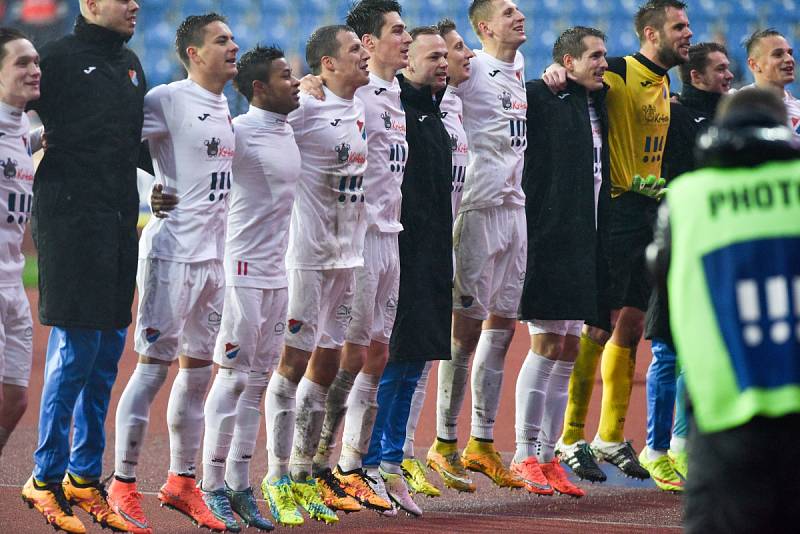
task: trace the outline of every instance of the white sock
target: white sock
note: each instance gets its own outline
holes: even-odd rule
[[[406,439],[404,445],[404,458],[414,458],[414,441],[416,429],[426,396],[426,389],[430,370],[434,362],[430,361],[426,363],[416,388],[412,397],[408,421],[406,431]]]
[[[2,455],[2,453],[3,449],[7,442],[9,437],[10,437],[10,432],[6,429],[4,427],[0,427],[0,455]]]
[[[482,330],[476,349],[471,381],[472,403],[471,436],[482,439],[493,439],[493,429],[499,404],[502,382],[505,356],[513,336],[513,330]]]
[[[377,394],[380,377],[360,372],[354,382],[348,401],[348,409],[344,425],[342,444],[342,450],[340,454],[339,466],[345,472],[362,467],[362,458],[368,451],[378,407],[377,402]]]
[[[445,360],[441,361],[438,368],[436,433],[439,438],[450,440],[457,440],[457,422],[465,394],[469,372],[470,353],[465,351],[455,344],[451,344],[451,360]]]
[[[646,453],[648,460],[653,461],[667,454],[667,451],[663,450],[659,450],[653,449],[649,447],[646,447]]]
[[[537,454],[539,433],[545,408],[545,398],[548,385],[555,361],[529,350],[516,381],[515,400],[516,409],[515,416],[516,450],[513,462],[522,462],[527,458]]]
[[[204,427],[203,402],[212,372],[212,365],[203,367],[179,369],[171,390],[167,410],[167,419],[170,441],[170,472],[177,474],[190,475],[195,475],[197,454],[200,447]]]
[[[168,372],[169,366],[165,364],[152,364],[138,363],[135,368],[120,398],[117,408],[115,419],[116,434],[115,443],[115,475],[131,479],[135,478],[135,470],[148,425],[150,408],[155,397],[165,381]]]
[[[336,439],[346,412],[346,405],[348,397],[353,386],[356,375],[346,369],[340,368],[334,380],[329,389],[325,407],[325,415],[321,434],[316,454],[313,461],[315,473],[330,467],[330,457],[336,445]]]
[[[380,465],[380,469],[387,473],[402,475],[402,469],[400,464],[392,463],[393,462],[382,461]]]
[[[545,399],[545,407],[539,437],[541,448],[538,456],[539,462],[549,462],[554,458],[555,444],[562,432],[565,413],[568,397],[568,387],[574,364],[574,362],[558,360],[552,369]]]
[[[296,408],[296,393],[298,385],[275,371],[269,381],[265,401],[265,419],[267,438],[268,468],[267,478],[271,483],[290,473],[288,467],[291,452],[295,426]]]
[[[261,416],[261,404],[268,384],[270,373],[265,373],[250,371],[247,384],[239,399],[236,410],[236,423],[233,438],[227,458],[226,468],[224,477],[226,485],[235,491],[242,491],[250,487],[249,472],[250,463],[255,450]]]
[[[313,457],[317,449],[325,414],[325,406],[328,388],[303,377],[297,386],[297,414],[291,455],[289,465],[290,473],[294,481],[304,481],[312,475],[312,469]]]
[[[680,453],[685,452],[686,448],[687,439],[686,438],[673,435],[670,442],[670,450],[674,453]]]
[[[227,458],[236,424],[236,415],[239,398],[247,384],[248,374],[240,370],[225,368],[219,368],[210,390],[204,406],[205,420],[205,434],[203,444],[203,474],[202,489],[206,491],[212,491],[224,488],[224,476]]]

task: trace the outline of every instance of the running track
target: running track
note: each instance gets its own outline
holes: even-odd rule
[[[426,514],[421,520],[405,516],[389,520],[367,511],[343,517],[337,526],[327,526],[308,521],[298,532],[402,532],[411,533],[434,532],[444,533],[531,532],[563,533],[576,531],[612,533],[651,532],[679,532],[681,497],[658,491],[651,482],[634,482],[617,476],[615,468],[602,465],[610,479],[604,485],[581,483],[589,495],[579,500],[562,496],[538,497],[519,491],[496,489],[483,475],[476,475],[477,494],[465,495],[446,489],[438,499],[416,498]],[[53,532],[38,513],[28,510],[19,497],[19,489],[29,475],[36,442],[36,431],[47,330],[36,323],[34,337],[34,358],[29,409],[5,449],[0,461],[0,534],[19,534]],[[150,428],[138,475],[140,488],[146,494],[144,507],[157,533],[195,533],[200,531],[181,515],[158,507],[155,495],[165,476],[168,465],[168,441],[165,417],[169,387],[165,387],[157,396],[152,410]],[[526,329],[518,328],[511,348],[495,432],[496,443],[507,462],[514,447],[514,380],[520,368],[529,343]],[[633,439],[635,448],[639,451],[644,442],[645,414],[644,374],[650,359],[648,347],[644,342],[639,348],[631,406],[626,427],[628,437]],[[105,472],[110,474],[113,467],[113,416],[119,396],[136,363],[130,336],[120,367],[119,379],[114,389],[107,429],[108,437],[105,459]],[[429,379],[428,394],[417,434],[417,452],[422,457],[435,436],[435,370]],[[253,463],[253,484],[256,488],[266,468],[263,428]],[[594,435],[599,411],[600,385],[598,381],[586,428],[589,439]],[[469,433],[469,395],[460,420],[460,445],[464,445]],[[91,532],[103,532],[80,510],[79,515]],[[36,310],[38,293],[29,291],[32,309]],[[169,385],[175,372],[172,368]],[[243,532],[258,532],[251,528]]]

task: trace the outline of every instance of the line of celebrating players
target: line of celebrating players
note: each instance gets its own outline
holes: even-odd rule
[[[140,238],[136,281],[139,297],[134,346],[140,358],[116,409],[115,472],[106,496],[99,474],[102,446],[81,463],[67,453],[69,424],[47,433],[57,415],[43,413],[34,474],[23,489],[23,498],[60,529],[85,532],[69,503],[79,505],[106,527],[151,533],[135,480],[152,404],[174,359],[180,363],[167,408],[171,466],[157,499],[212,530],[240,531],[237,514],[246,525],[271,531],[254,498],[249,471],[264,402],[269,468],[260,486],[276,523],[302,525],[301,507],[311,518],[336,523],[336,510],[423,515],[409,492],[440,495],[414,454],[413,439],[432,362],[438,360],[437,437],[425,460],[450,489],[476,491],[467,470],[484,473],[498,485],[541,494],[585,495],[560,466],[565,461],[581,479],[605,480],[595,460],[606,460],[637,479],[651,476],[662,489],[681,491],[687,473],[680,423],[670,439],[675,398],[675,362],[661,296],[650,303],[654,357],[648,377],[648,445],[638,457],[623,435],[635,357],[651,292],[644,276],[644,254],[665,180],[690,168],[693,139],[732,80],[724,47],[707,44],[692,46],[686,6],[678,0],[651,0],[640,8],[633,22],[642,47],[636,55],[606,59],[605,34],[593,28],[573,27],[559,35],[545,79],[524,83],[525,17],[511,0],[473,0],[468,15],[483,49],[471,52],[450,20],[408,31],[394,0],[363,0],[352,7],[344,24],[321,27],[309,37],[305,58],[313,74],[299,83],[280,49],[259,46],[241,55],[224,17],[214,14],[187,17],[177,30],[176,49],[189,77],[151,90],[144,97],[141,138],[148,142],[156,184],[151,196],[153,215]],[[508,468],[492,445],[505,359],[518,318],[528,323],[532,345],[516,382],[516,452]],[[783,87],[794,79],[791,49],[777,31],[756,32],[746,46],[757,84],[780,89],[795,122],[800,108]],[[32,167],[25,115],[18,109],[39,95],[19,93],[4,117],[19,127],[27,153],[12,154],[3,166],[7,177],[15,166],[21,207],[31,195]],[[599,435],[588,445],[582,432],[600,355],[604,388]],[[468,443],[459,455],[456,429],[473,352],[471,431]],[[110,28],[104,0],[86,0],[78,25]],[[232,120],[222,91],[230,80],[250,104],[248,112]],[[5,53],[39,66],[33,47],[11,48],[25,37],[10,34],[4,41]],[[684,89],[678,103],[671,103],[667,71],[680,64]],[[132,0],[116,16],[133,21],[139,6]],[[196,460],[202,444],[202,480],[196,480]],[[343,439],[338,460],[331,459],[340,431]],[[116,377],[115,369],[102,379],[108,390]],[[58,350],[71,355],[69,334]],[[48,133],[48,107],[38,106]],[[64,400],[58,388],[42,397]],[[135,68],[127,81],[140,88]],[[97,66],[87,64],[81,75],[90,76]],[[72,414],[74,396],[63,407]]]

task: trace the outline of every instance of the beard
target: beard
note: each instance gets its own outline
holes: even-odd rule
[[[664,32],[660,32],[659,35],[662,46],[656,53],[659,63],[666,66],[669,69],[675,66],[685,63],[688,59],[680,55],[678,51],[665,45],[667,38]]]
[[[671,48],[665,47],[657,50],[657,58],[660,64],[664,65],[668,69],[686,62],[687,60],[675,50]]]

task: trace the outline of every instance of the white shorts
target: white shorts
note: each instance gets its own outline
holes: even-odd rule
[[[288,269],[289,285],[289,299],[285,340],[285,345],[311,353],[317,347],[336,349],[343,347],[346,332],[351,316],[354,279],[353,269],[314,270]]]
[[[583,329],[584,320],[533,320],[531,321],[525,321],[528,325],[529,332],[530,336],[542,334],[556,334],[562,336],[571,336],[580,337]]]
[[[232,368],[246,372],[253,371],[264,373],[272,371],[277,363],[283,343],[288,303],[288,288],[267,289],[226,286],[223,317],[214,353],[214,362],[221,366]]]
[[[32,361],[32,349],[33,325],[29,303],[23,285],[0,288],[0,381],[5,384],[28,387]]]
[[[470,210],[459,214],[455,222],[453,239],[456,264],[453,298],[453,309],[465,316],[479,320],[486,320],[490,314],[506,318],[516,318],[524,281],[527,256],[527,233],[525,211],[522,207],[498,206],[482,209]]]
[[[202,360],[212,360],[215,342],[221,321],[224,298],[224,270],[222,262],[217,260],[195,263],[186,263],[152,258],[139,260],[137,283],[139,298],[134,344],[136,352],[142,355],[166,361],[173,361],[180,355]]]
[[[398,235],[372,231],[368,231],[365,238],[364,253],[364,266],[356,268],[354,274],[355,279],[352,318],[347,329],[346,342],[368,347],[371,341],[388,344],[396,316],[400,274],[398,240]]]

